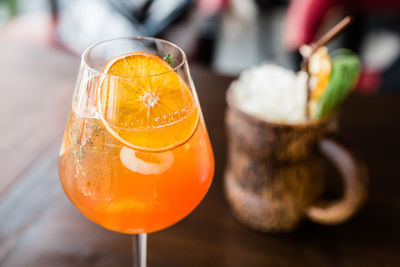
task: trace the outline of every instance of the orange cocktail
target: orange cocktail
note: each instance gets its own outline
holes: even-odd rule
[[[74,205],[87,217],[94,222],[108,229],[124,233],[141,234],[153,232],[167,227],[184,218],[198,205],[205,195],[211,183],[214,170],[214,158],[207,132],[187,65],[184,53],[171,43],[154,38],[122,38],[101,43],[89,49],[85,52],[60,153],[59,172],[62,185],[66,193]]]

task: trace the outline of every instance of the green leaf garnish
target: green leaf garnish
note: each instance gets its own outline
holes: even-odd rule
[[[171,64],[171,67],[173,67],[172,63],[173,65],[173,56],[170,54],[168,54],[162,58],[165,60],[170,66]]]
[[[359,59],[357,55],[351,51],[347,49],[340,49],[333,52],[332,55],[332,69],[330,79],[326,90],[320,99],[317,103],[315,114],[315,118],[321,118],[331,113],[338,105],[342,103],[353,88],[356,84],[361,68],[361,64]]]

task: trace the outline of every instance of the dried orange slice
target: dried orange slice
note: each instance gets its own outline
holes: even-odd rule
[[[315,113],[316,104],[322,96],[326,90],[328,86],[329,81],[331,72],[331,67],[332,63],[329,55],[327,47],[322,46],[313,53],[310,58],[309,65],[310,81],[311,85],[310,108],[311,114]]]
[[[186,83],[172,68],[168,63],[159,57],[148,53],[140,52],[134,52],[119,56],[111,60],[105,67],[103,72],[105,75],[99,81],[97,92],[97,107],[100,120],[108,132],[123,144],[131,148],[144,151],[158,152],[169,150],[187,141],[193,134],[197,126],[199,118],[199,111],[195,99]]]

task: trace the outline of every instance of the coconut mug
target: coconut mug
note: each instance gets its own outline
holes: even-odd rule
[[[323,224],[337,224],[345,221],[355,214],[365,201],[367,194],[367,173],[365,165],[355,156],[353,152],[336,137],[336,115],[324,119],[295,124],[278,123],[261,119],[248,114],[239,109],[232,96],[232,87],[227,92],[227,100],[228,106],[225,119],[228,141],[228,153],[227,166],[225,170],[224,185],[225,195],[235,217],[241,222],[254,229],[266,232],[285,232],[293,230],[304,218]],[[324,157],[331,161],[338,169],[343,179],[343,195],[341,199],[333,201],[327,201],[323,199],[325,161]]]

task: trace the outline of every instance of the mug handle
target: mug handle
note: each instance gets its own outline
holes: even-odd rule
[[[309,219],[315,222],[323,224],[338,224],[344,222],[356,213],[366,200],[367,192],[368,174],[364,163],[360,161],[342,141],[340,141],[336,135],[328,135],[320,141],[319,148],[324,155],[332,162],[336,165],[342,177],[344,190],[342,199],[334,201],[319,200],[307,209],[306,213]]]

